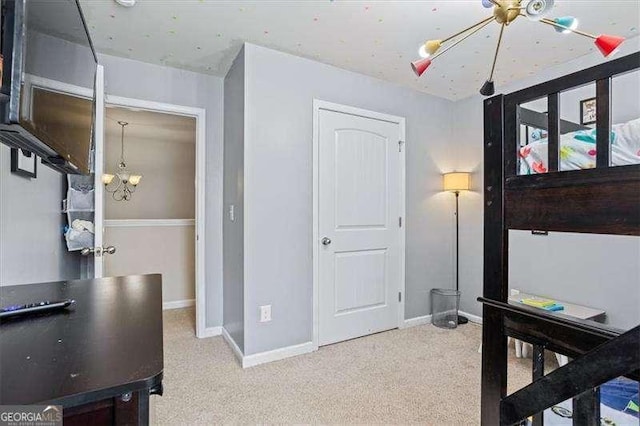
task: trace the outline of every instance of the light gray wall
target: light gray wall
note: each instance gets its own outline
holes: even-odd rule
[[[205,192],[206,216],[205,220],[206,246],[205,272],[206,322],[207,327],[220,326],[222,322],[222,203],[223,181],[222,167],[223,161],[223,82],[221,78],[105,55],[99,55],[99,61],[105,68],[105,88],[106,94],[206,109],[206,173]],[[56,38],[41,35],[35,42],[44,53],[41,61],[30,65],[32,71],[39,75],[66,82],[68,78],[63,71],[57,71],[62,60],[77,54],[78,46]],[[18,222],[13,225],[28,228],[29,224]]]
[[[66,180],[65,176],[43,165],[38,161],[37,178],[31,179],[12,174],[10,170],[10,148],[0,143],[0,286],[72,279],[80,278],[80,259],[77,253],[68,253],[63,237],[63,228],[67,217],[61,213],[61,203],[66,191]]]
[[[245,273],[245,355],[312,341],[312,102],[315,98],[405,117],[407,125],[407,180],[406,318],[429,314],[429,290],[434,287],[452,287],[453,196],[441,192],[441,172],[451,168],[449,160],[457,148],[450,141],[452,103],[372,78],[247,43],[245,47],[246,90],[245,97]],[[272,304],[272,322],[259,323],[259,305]]]
[[[223,210],[224,252],[224,285],[223,289],[224,299],[224,306],[223,325],[227,331],[242,351],[244,350],[244,164],[245,86],[244,48],[236,58],[224,81],[224,205]],[[234,210],[234,221],[230,220],[229,209],[233,204]]]
[[[596,235],[588,234],[551,233],[547,236],[532,236],[530,232],[522,231],[510,231],[510,288],[605,310],[607,313],[605,322],[620,328],[629,329],[640,324],[640,238],[631,236]]]
[[[528,291],[545,293],[549,290],[555,288],[548,296],[598,307],[610,312],[609,320],[612,325],[621,327],[638,322],[637,312],[640,305],[640,269],[637,251],[627,247],[640,244],[640,239],[636,238],[626,245],[607,242],[584,235],[575,236],[562,234],[555,236],[553,232],[549,241],[567,239],[565,243],[560,242],[558,246],[575,250],[556,250],[551,274],[568,277],[564,280],[553,279],[554,287],[546,287],[541,284],[533,285],[550,279],[540,267],[534,271],[524,264],[525,258],[540,259],[539,264],[543,265],[548,256],[532,249],[541,242],[531,235],[524,235],[513,241],[511,247],[513,279],[525,284]],[[482,295],[483,273],[483,199],[482,195],[483,165],[483,98],[478,95],[455,103],[453,107],[453,117],[457,117],[459,123],[454,125],[452,138],[457,146],[456,167],[460,170],[473,171],[472,179],[473,191],[461,194],[460,205],[460,265],[461,309],[475,315],[481,315],[481,306],[475,299]],[[589,260],[588,248],[595,241],[606,245],[621,263],[624,270],[605,269],[610,274],[604,286],[601,274],[584,273],[573,275],[562,269],[564,264],[570,264],[582,256]],[[535,74],[529,78],[497,89],[498,93],[508,93],[577,71],[581,70],[605,61],[597,52]],[[638,92],[630,90],[622,97],[618,82],[613,84],[617,96],[613,100],[615,114],[617,109],[633,111],[638,101]],[[617,56],[621,56],[640,50],[640,36],[626,42]],[[602,287],[613,288],[617,290],[602,299]],[[573,296],[572,292],[581,291],[581,296]],[[525,271],[535,274],[525,278]],[[631,88],[636,82],[627,82]]]
[[[27,179],[10,173],[10,149],[4,145],[0,146],[0,286],[80,278],[80,266],[81,260],[78,253],[68,253],[63,237],[63,228],[67,219],[61,212],[61,203],[66,191],[66,176],[52,170],[38,161],[38,175],[36,179]],[[78,82],[91,82],[93,78],[92,68],[85,67],[86,50],[69,43],[66,56],[56,55],[56,50],[50,48],[51,43],[65,43],[61,40],[36,33],[30,33],[28,40],[29,53],[25,66],[28,73],[69,83]]]

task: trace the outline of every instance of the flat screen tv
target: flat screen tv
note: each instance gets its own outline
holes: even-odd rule
[[[42,158],[42,162],[61,172],[87,174],[91,172],[94,134],[95,108],[95,76],[97,60],[78,0],[0,0],[2,7],[1,49],[0,126],[0,141],[10,146],[34,153]],[[66,88],[84,87],[82,95]]]

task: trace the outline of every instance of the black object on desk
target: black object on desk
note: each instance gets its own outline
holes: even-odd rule
[[[35,315],[68,308],[76,302],[72,299],[65,299],[67,300],[53,301],[45,301],[30,303],[19,305],[11,305],[0,308],[0,319],[4,319],[22,315]]]
[[[81,424],[149,424],[149,393],[161,393],[163,368],[162,289],[161,275],[157,274],[0,287],[0,306],[24,304],[29,301],[73,299],[77,302],[73,309],[34,316],[26,316],[8,320],[0,319],[0,405],[42,404],[63,405],[64,425]]]

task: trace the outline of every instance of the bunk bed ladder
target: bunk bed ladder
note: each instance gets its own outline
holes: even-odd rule
[[[573,425],[600,425],[600,401],[597,387],[620,376],[636,373],[640,366],[640,325],[614,339],[599,346],[591,351],[545,376],[538,370],[539,377],[531,384],[502,399],[500,405],[500,423],[504,425],[513,425],[526,418],[540,413],[536,424],[541,424],[541,412],[556,404],[575,397],[573,405],[574,409]],[[544,350],[541,345],[534,353],[534,368],[544,368],[540,363],[541,358],[540,353]],[[539,359],[535,356],[538,351]]]

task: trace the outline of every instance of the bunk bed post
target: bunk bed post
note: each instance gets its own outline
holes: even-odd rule
[[[483,293],[486,298],[506,302],[508,289],[507,276],[507,261],[508,235],[504,220],[504,142],[503,123],[504,95],[499,95],[484,101],[484,252]],[[503,317],[500,311],[484,304],[483,309],[481,406],[481,424],[485,426],[500,424],[500,401],[506,395],[507,375],[507,340],[503,330]]]
[[[587,391],[578,396],[574,397],[572,405],[573,413],[572,419],[573,421],[573,425],[580,426],[600,426],[600,399],[599,388],[595,388],[595,389]]]
[[[606,168],[610,166],[611,144],[610,145],[611,123],[611,78],[607,77],[596,81],[596,133],[596,168]]]
[[[560,127],[560,102],[559,93],[553,93],[548,96],[548,171],[551,172],[559,171],[559,149]]]

